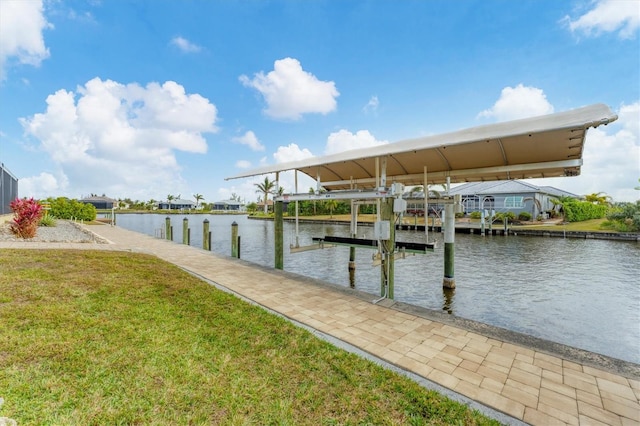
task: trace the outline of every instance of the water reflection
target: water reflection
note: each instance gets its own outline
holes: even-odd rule
[[[443,286],[443,305],[442,310],[446,311],[449,315],[453,313],[453,305],[455,293],[455,288],[444,288]]]

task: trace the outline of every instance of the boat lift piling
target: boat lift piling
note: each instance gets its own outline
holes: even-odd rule
[[[312,194],[293,194],[274,197],[275,205],[275,268],[283,269],[283,201],[314,200],[357,200],[375,202],[378,207],[376,225],[379,232],[387,227],[395,229],[395,219],[403,200],[392,191],[386,180],[406,186],[424,184],[425,202],[425,239],[428,239],[428,203],[428,184],[454,183],[579,176],[583,162],[582,156],[588,130],[614,122],[618,117],[605,104],[595,104],[567,111],[471,128],[437,135],[424,136],[388,144],[266,166],[241,173],[225,179],[237,179],[275,173],[277,182],[281,171],[300,171],[312,178],[316,177],[316,192]],[[454,233],[455,209],[453,204],[459,202],[449,195],[436,201],[445,205],[445,258],[443,287],[454,285]],[[392,270],[392,259],[397,245],[389,243],[391,235],[378,235],[380,243],[376,246],[384,265],[382,272]],[[393,296],[391,276],[387,274],[384,296]],[[487,225],[492,232],[492,222]],[[314,248],[321,248],[322,242]],[[384,210],[384,218],[379,214]],[[171,235],[167,228],[167,238]]]
[[[407,252],[424,254],[434,250],[436,243],[404,243],[395,241],[395,231],[398,220],[406,209],[406,201],[402,198],[405,185],[395,182],[388,187],[386,173],[387,157],[376,158],[376,188],[372,191],[357,190],[352,182],[349,190],[333,192],[323,192],[286,194],[274,197],[275,222],[274,226],[275,254],[275,269],[283,269],[283,201],[296,201],[296,233],[295,244],[290,244],[291,253],[332,247],[336,245],[349,245],[349,264],[350,282],[354,282],[355,272],[355,251],[357,247],[366,247],[376,249],[377,253],[373,258],[379,260],[381,270],[380,299],[373,302],[394,298],[394,286],[395,258],[405,258]],[[326,199],[350,200],[351,204],[350,238],[330,237],[329,236],[313,238],[314,244],[300,247],[298,235],[298,212],[297,204],[299,200],[328,200]],[[374,240],[357,239],[357,223],[359,203],[375,200],[376,206],[376,221],[374,225]],[[276,193],[279,186],[279,174],[276,172]],[[318,173],[317,188],[323,187]],[[425,166],[425,183],[427,182]],[[427,230],[424,239],[428,238]]]

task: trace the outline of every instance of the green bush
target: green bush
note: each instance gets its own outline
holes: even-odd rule
[[[91,204],[83,203],[77,200],[64,197],[59,197],[54,199],[52,198],[46,199],[50,204],[50,208],[49,213],[55,217],[61,219],[91,221],[95,220],[97,215],[96,208]]]
[[[518,220],[523,221],[529,221],[532,219],[532,215],[530,213],[526,212],[520,212],[518,216]]]
[[[616,204],[606,216],[608,221],[602,225],[614,229],[619,232],[640,232],[640,199],[634,203],[629,202]]]
[[[474,211],[470,213],[469,216],[472,219],[481,219],[481,215],[482,216],[480,211]]]
[[[578,222],[587,220],[604,218],[609,206],[600,204],[594,204],[590,202],[572,200],[574,201],[565,202],[563,205],[565,216],[565,221],[570,222]]]
[[[55,227],[56,223],[55,219],[52,215],[46,214],[40,220],[38,226],[45,227]]]
[[[511,212],[498,212],[494,217],[494,222],[504,223],[505,219],[505,218],[509,220],[508,221],[512,222],[516,219],[515,213]]]
[[[464,213],[460,212],[456,213],[455,214],[455,218],[462,218],[464,217]]]

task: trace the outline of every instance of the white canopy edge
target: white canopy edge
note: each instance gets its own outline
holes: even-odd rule
[[[580,129],[585,130],[615,121],[618,117],[605,104],[594,104],[587,106],[562,112],[516,120],[480,126],[442,134],[404,140],[393,143],[366,148],[347,151],[325,156],[319,156],[297,161],[275,164],[249,170],[233,176],[225,178],[225,180],[237,179],[325,165],[334,163],[393,155],[430,149],[519,136],[570,129]],[[528,165],[523,164],[516,166],[526,170]]]

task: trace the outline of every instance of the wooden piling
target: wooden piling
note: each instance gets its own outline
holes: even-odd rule
[[[275,215],[274,222],[275,262],[275,269],[283,270],[283,251],[284,253],[283,244],[283,201],[276,201],[274,207]]]
[[[231,225],[231,256],[235,258],[239,258],[239,243],[238,228],[238,224],[234,221]]]
[[[204,219],[203,224],[203,234],[202,238],[203,244],[203,249],[206,250],[211,250],[210,243],[211,239],[209,229],[209,221],[208,219]]]
[[[382,241],[383,245],[381,264],[381,296],[385,296],[385,283],[387,286],[386,296],[390,299],[394,299],[394,260],[395,238],[395,226],[393,226],[394,221],[393,202],[392,197],[381,201],[381,220],[391,222],[389,240]]]
[[[171,220],[169,216],[168,215],[165,219],[165,238],[168,240],[172,240],[171,231]]]
[[[455,288],[454,269],[454,249],[455,227],[455,223],[454,204],[446,204],[445,207],[444,242],[444,267],[443,288]]]
[[[188,238],[188,218],[185,217],[183,220],[182,239],[182,243],[186,245],[190,244],[189,243]]]

